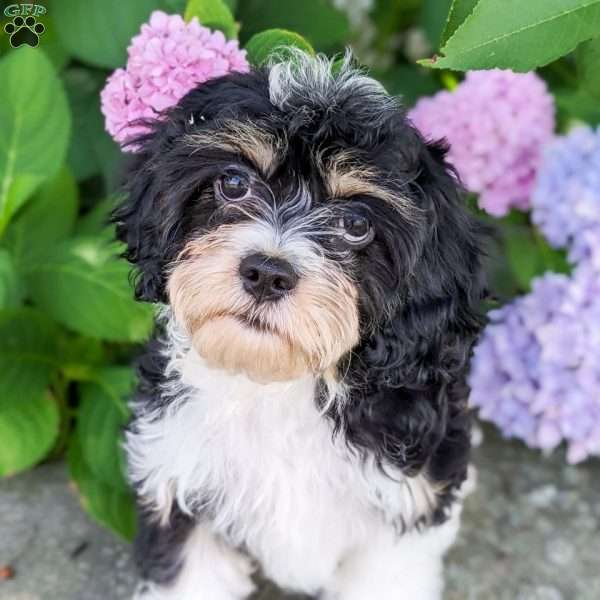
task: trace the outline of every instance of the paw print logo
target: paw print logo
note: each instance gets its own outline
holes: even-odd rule
[[[4,30],[10,37],[10,43],[13,48],[17,48],[25,44],[33,47],[37,47],[39,43],[39,37],[44,33],[45,29],[44,25],[33,16],[29,16],[25,19],[20,16],[16,16],[13,21],[8,23],[4,26]]]

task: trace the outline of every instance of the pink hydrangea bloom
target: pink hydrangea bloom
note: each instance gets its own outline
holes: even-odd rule
[[[151,16],[149,23],[142,25],[140,34],[133,38],[128,49],[128,61],[125,69],[118,69],[109,77],[101,95],[101,108],[105,117],[106,129],[118,143],[124,143],[144,131],[144,127],[136,123],[139,119],[156,118],[161,112],[177,103],[186,93],[198,84],[233,71],[246,72],[250,69],[244,51],[239,49],[238,42],[234,40],[228,41],[221,31],[213,31],[200,25],[196,17],[187,24],[180,15],[168,15],[161,11],[154,11]]]
[[[494,70],[469,72],[463,82],[452,92],[444,91],[419,101],[409,115],[416,127],[429,139],[445,138],[450,145],[449,160],[454,165],[467,189],[480,195],[480,206],[492,215],[503,216],[510,208],[529,209],[530,196],[541,157],[544,144],[553,138],[555,110],[553,98],[543,80],[534,73],[518,74],[508,70]]]

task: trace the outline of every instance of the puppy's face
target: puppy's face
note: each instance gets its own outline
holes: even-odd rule
[[[414,296],[419,264],[425,260],[439,216],[422,177],[442,177],[444,185],[455,186],[442,167],[439,175],[431,175],[435,160],[398,107],[376,82],[346,66],[334,77],[327,61],[298,57],[295,63],[277,65],[268,72],[229,76],[206,84],[187,95],[141,144],[141,151],[134,172],[129,202],[117,212],[120,236],[129,243],[129,258],[142,269],[137,294],[148,299],[168,301],[179,324],[187,330],[197,351],[211,366],[245,374],[260,382],[287,380],[309,373],[320,374],[334,370],[341,358],[372,335]]]
[[[265,122],[232,119],[220,123],[218,129],[188,134],[183,141],[192,152],[211,156],[212,165],[197,192],[197,205],[191,204],[189,217],[192,222],[183,248],[169,269],[168,296],[176,317],[192,335],[195,348],[209,363],[265,381],[294,378],[308,372],[320,373],[332,366],[360,341],[360,319],[359,298],[369,291],[365,275],[384,289],[394,286],[389,275],[399,269],[385,247],[385,238],[407,228],[416,217],[407,202],[382,185],[382,176],[357,149],[315,146]],[[369,262],[377,272],[368,273]]]

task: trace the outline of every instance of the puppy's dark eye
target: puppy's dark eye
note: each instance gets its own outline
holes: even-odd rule
[[[367,218],[361,215],[347,215],[339,219],[338,227],[345,242],[352,246],[365,246],[373,240],[374,236],[374,231],[370,222]]]
[[[250,186],[249,178],[245,174],[239,173],[234,173],[221,176],[218,181],[219,190],[222,196],[226,199],[232,201],[240,200],[247,196]]]

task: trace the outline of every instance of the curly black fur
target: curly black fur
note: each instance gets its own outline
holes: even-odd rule
[[[138,528],[139,532],[134,545],[134,559],[142,579],[160,584],[169,584],[173,582],[181,567],[181,550],[193,530],[196,520],[182,512],[174,505],[168,524],[157,523],[155,516],[148,510],[140,510],[138,517]]]

